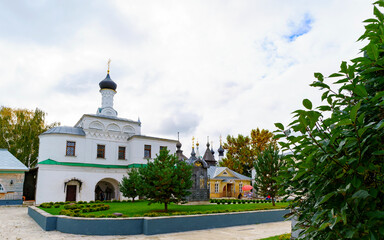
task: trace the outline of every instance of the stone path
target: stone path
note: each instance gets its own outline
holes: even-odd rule
[[[290,222],[280,222],[242,226],[238,227],[222,228],[207,230],[194,231],[178,233],[153,235],[151,236],[140,235],[128,236],[94,236],[67,234],[56,231],[51,231],[47,232],[42,230],[33,219],[27,215],[27,207],[0,206],[0,240],[11,240],[42,239],[57,240],[61,239],[70,240],[80,239],[89,240],[94,239],[98,240],[125,239],[134,239],[145,240],[149,239],[162,240],[225,240],[229,239],[244,240],[253,240],[278,235],[290,232],[291,225]]]

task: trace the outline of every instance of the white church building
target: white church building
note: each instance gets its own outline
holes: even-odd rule
[[[105,200],[122,199],[118,184],[127,173],[127,169],[142,167],[147,163],[147,159],[155,158],[161,148],[166,148],[173,154],[176,150],[177,140],[146,136],[141,134],[141,122],[117,117],[117,112],[113,107],[113,98],[116,93],[117,84],[110,79],[109,70],[106,78],[99,83],[102,103],[96,114],[84,114],[74,127],[61,126],[50,129],[39,136],[40,140],[38,163],[38,171],[36,191],[36,205],[45,202],[76,201]]]

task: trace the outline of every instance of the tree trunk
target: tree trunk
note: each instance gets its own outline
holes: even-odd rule
[[[275,205],[275,201],[274,196],[270,197],[272,198],[272,203],[274,207]]]
[[[166,202],[165,205],[165,212],[168,212],[168,207]]]

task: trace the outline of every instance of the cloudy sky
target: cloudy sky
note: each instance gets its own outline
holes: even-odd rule
[[[275,122],[290,123],[291,112],[301,107],[302,98],[308,98],[319,104],[320,92],[310,87],[314,72],[322,72],[325,76],[338,71],[341,61],[357,57],[363,43],[356,41],[364,30],[362,21],[373,16],[371,0],[323,0],[319,1],[297,0],[281,0],[161,1],[95,1],[55,0],[14,1],[0,0],[0,105],[16,108],[41,109],[48,114],[47,123],[58,122],[66,126],[73,126],[84,113],[95,113],[101,102],[98,83],[105,78],[108,58],[112,58],[111,77],[118,85],[114,108],[118,111],[119,117],[142,121],[142,134],[176,139],[179,131],[185,154],[189,156],[192,136],[197,137],[204,147],[208,135],[217,149],[220,136],[243,134],[248,135],[252,129],[259,127],[273,131]]]

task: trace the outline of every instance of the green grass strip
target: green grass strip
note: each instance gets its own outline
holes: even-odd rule
[[[184,205],[170,204],[168,207],[169,210],[167,214],[164,213],[164,204],[154,204],[148,205],[148,201],[138,201],[136,202],[116,202],[104,203],[110,206],[109,210],[87,213],[83,213],[86,215],[90,214],[98,216],[102,215],[106,215],[116,213],[121,213],[129,217],[155,216],[174,215],[206,214],[222,212],[229,212],[252,211],[262,210],[279,209],[283,209],[287,207],[289,203],[276,203],[276,206],[274,206],[270,203],[260,203],[238,204],[224,204],[216,205],[218,204],[198,205]],[[45,208],[39,207],[41,209],[53,215],[58,215],[61,210],[64,209],[64,204],[57,208],[53,207],[49,208]]]

